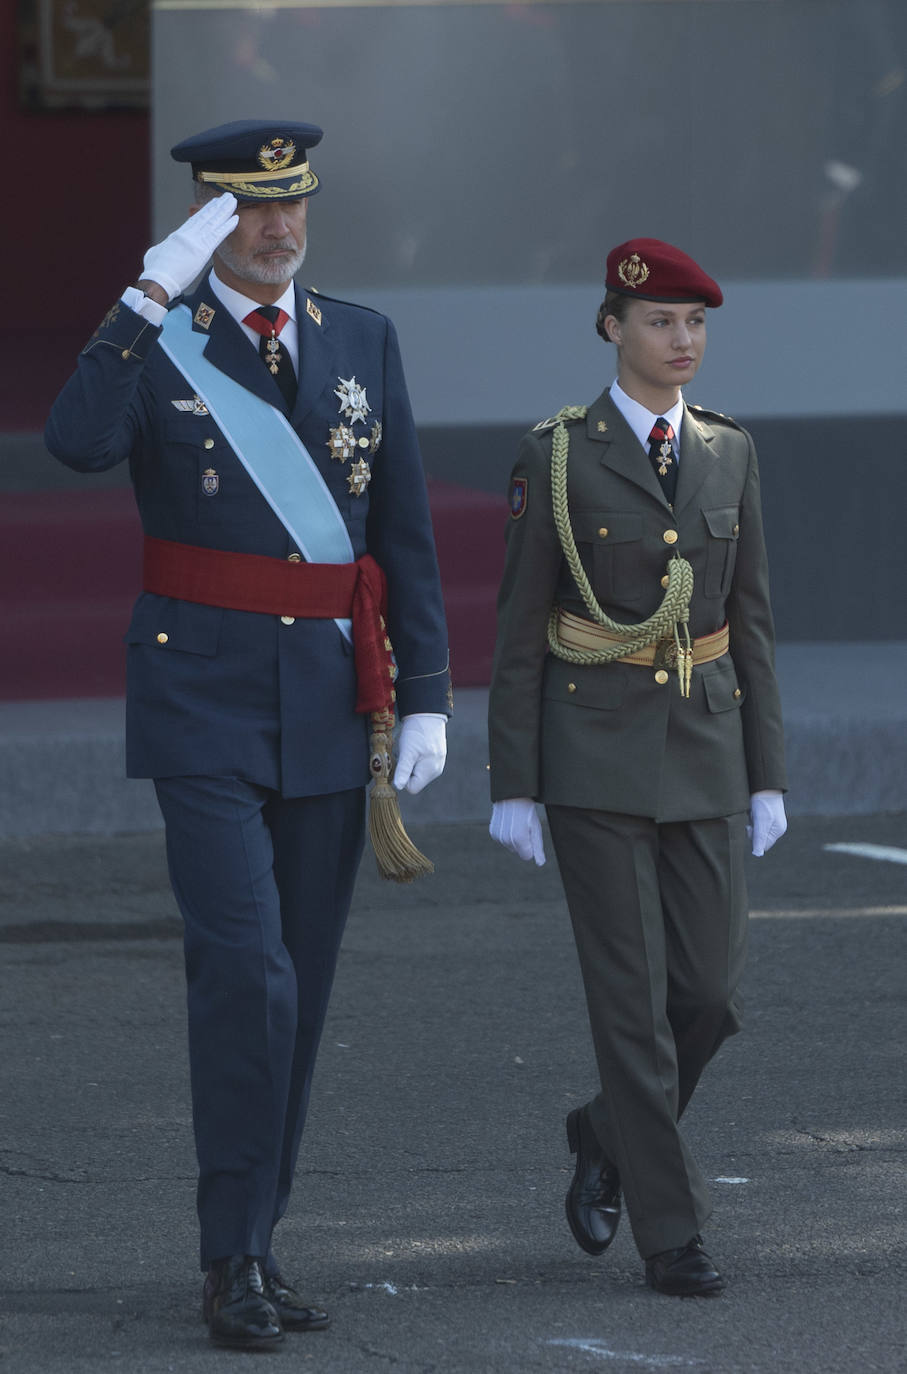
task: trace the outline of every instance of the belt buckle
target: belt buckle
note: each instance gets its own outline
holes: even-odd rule
[[[653,665],[656,669],[662,669],[675,670],[677,666],[677,647],[673,637],[659,640],[655,645]]]

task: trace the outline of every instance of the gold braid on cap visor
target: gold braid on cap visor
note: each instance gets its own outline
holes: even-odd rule
[[[312,191],[319,185],[318,180],[307,161],[288,168],[244,173],[197,172],[197,180],[217,186],[229,191],[240,197],[245,193],[252,198],[280,198]],[[288,186],[285,179],[299,177]],[[276,180],[280,180],[280,185],[265,185]]]

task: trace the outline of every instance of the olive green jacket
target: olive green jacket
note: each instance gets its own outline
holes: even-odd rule
[[[605,390],[583,420],[569,422],[568,499],[574,538],[597,600],[609,617],[621,623],[639,623],[661,604],[668,559],[676,550],[695,570],[689,633],[697,638],[729,625],[730,653],[694,668],[690,699],[681,697],[676,672],[660,683],[652,667],[621,663],[576,667],[547,651],[547,619],[553,603],[588,619],[588,613],[562,554],[552,511],[550,465],[553,425],[544,423],[524,437],[512,476],[505,570],[498,600],[498,630],[489,707],[492,800],[529,796],[545,803],[621,812],[670,822],[728,815],[748,809],[751,791],[786,787],[780,703],[774,668],[774,639],[755,447],[749,434],[723,415],[685,407],[674,510],[666,501],[648,456]]]

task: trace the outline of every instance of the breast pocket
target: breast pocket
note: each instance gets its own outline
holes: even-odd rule
[[[706,563],[703,591],[706,597],[726,597],[729,593],[736,560],[737,545],[739,537],[739,506],[731,506],[702,511],[708,532]]]
[[[631,602],[643,595],[641,576],[642,517],[637,513],[600,510],[577,511],[572,518],[575,539],[585,568],[591,579],[597,598],[603,601]]]
[[[210,417],[190,414],[176,416],[162,428],[171,473],[176,472],[179,492],[187,494],[186,514],[202,525],[222,524],[229,508],[242,499],[244,482],[237,483],[238,466],[235,456]]]

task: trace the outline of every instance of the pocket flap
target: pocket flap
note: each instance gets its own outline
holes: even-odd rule
[[[709,712],[718,713],[739,708],[745,697],[745,690],[739,686],[733,665],[703,674],[703,684]]]
[[[601,543],[606,546],[610,544],[636,541],[642,538],[642,518],[640,514],[631,512],[597,511],[584,510],[571,513],[571,519],[575,538],[580,541]]]
[[[702,511],[710,534],[715,538],[736,540],[739,536],[739,506],[734,506]]]
[[[223,609],[161,597],[145,592],[136,604],[125,638],[126,645],[145,644],[164,652],[183,652],[212,657],[217,654],[223,617]]]

